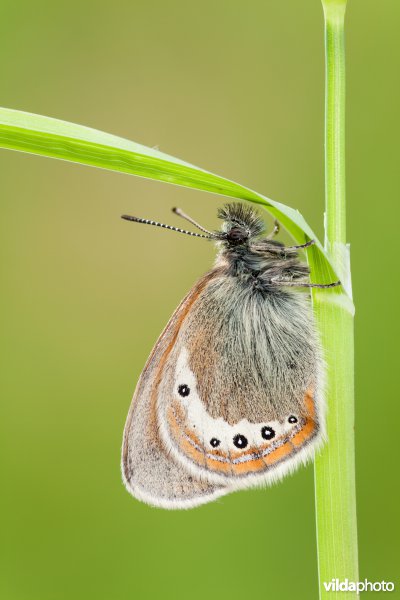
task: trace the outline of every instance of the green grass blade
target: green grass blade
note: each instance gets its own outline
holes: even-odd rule
[[[93,166],[214,193],[225,196],[249,201],[260,204],[276,217],[297,242],[302,243],[310,239],[316,239],[315,235],[299,212],[293,209],[227,179],[213,174],[169,155],[125,139],[83,126],[70,123],[51,118],[10,109],[0,108],[0,147]],[[337,275],[321,243],[317,240],[317,244],[308,251],[313,280],[324,283],[336,280]],[[343,296],[340,290],[333,290],[328,292],[329,297]]]
[[[319,291],[314,294],[314,308],[319,327],[327,365],[327,425],[328,441],[315,461],[315,487],[320,600],[330,600],[342,598],[359,598],[356,592],[327,591],[325,585],[333,580],[358,582],[358,561],[355,480],[354,420],[354,331],[353,316],[342,308],[325,302],[326,296]],[[351,295],[351,280],[349,251],[346,245],[345,147],[345,59],[344,28],[346,0],[322,0],[325,23],[326,72],[325,142],[326,192],[325,245],[342,279],[346,279],[348,291]]]

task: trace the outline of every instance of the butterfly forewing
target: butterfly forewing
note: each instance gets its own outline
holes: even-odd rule
[[[177,309],[157,343],[143,371],[135,392],[125,426],[122,455],[122,471],[125,484],[129,492],[140,500],[152,505],[167,508],[190,508],[215,499],[228,492],[225,488],[195,477],[184,468],[181,463],[174,460],[161,442],[156,412],[156,402],[159,392],[168,380],[169,366],[180,329],[192,304],[208,281],[203,280],[194,288]]]

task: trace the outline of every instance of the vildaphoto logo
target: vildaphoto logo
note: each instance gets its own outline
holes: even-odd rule
[[[395,587],[393,582],[388,582],[384,581],[378,582],[371,582],[366,579],[363,581],[353,582],[355,581],[350,581],[346,578],[343,582],[338,579],[333,579],[329,582],[323,582],[324,587],[327,592],[336,592],[341,591],[345,592],[352,591],[360,592],[367,591],[377,591],[375,592],[384,591],[393,591]]]

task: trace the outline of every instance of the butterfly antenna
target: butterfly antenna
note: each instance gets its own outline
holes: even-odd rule
[[[214,237],[215,234],[214,234],[208,230],[203,227],[188,215],[185,213],[179,208],[174,207],[173,209],[172,207],[172,212],[183,218],[195,226],[202,231],[208,234],[213,237]]]
[[[122,215],[121,218],[128,221],[161,227],[167,229],[192,236],[201,238],[206,239],[214,239],[214,236],[210,235],[204,235],[186,230],[181,229],[176,227],[146,219],[136,217],[128,215]],[[201,228],[204,232],[205,230]],[[211,233],[210,231],[206,233]]]

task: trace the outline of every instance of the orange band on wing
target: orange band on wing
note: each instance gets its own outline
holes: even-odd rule
[[[234,474],[238,475],[242,475],[247,474],[251,472],[259,472],[265,470],[265,463],[262,457],[258,457],[250,460],[246,462],[238,463],[232,465],[232,470]]]
[[[251,448],[243,452],[228,453],[218,450],[206,448],[194,432],[185,425],[185,416],[178,402],[172,402],[167,412],[167,419],[173,439],[183,454],[197,465],[217,473],[236,476],[244,476],[251,473],[267,471],[276,466],[298,452],[305,444],[315,436],[318,431],[318,423],[314,419],[315,409],[312,392],[307,392],[305,398],[306,412],[307,416],[301,428],[297,431],[273,440],[272,444],[265,444],[261,447]]]
[[[313,397],[313,393],[310,389],[306,394],[304,400],[307,412],[307,416],[312,419],[316,418],[315,417],[315,405]]]
[[[308,419],[303,427],[291,440],[291,444],[296,448],[301,447],[306,441],[310,439],[315,430],[317,425],[315,421]]]
[[[176,407],[172,405],[168,408],[167,418],[171,433],[175,441],[180,449],[187,457],[192,459],[198,465],[216,471],[223,473],[231,473],[231,465],[225,460],[224,455],[220,452],[215,452],[213,456],[208,455],[200,440],[195,436],[193,432],[187,429],[182,431],[181,423],[177,418],[174,408]]]
[[[293,447],[289,440],[287,442],[266,456],[264,459],[266,465],[269,466],[273,465],[288,456],[293,453]]]

